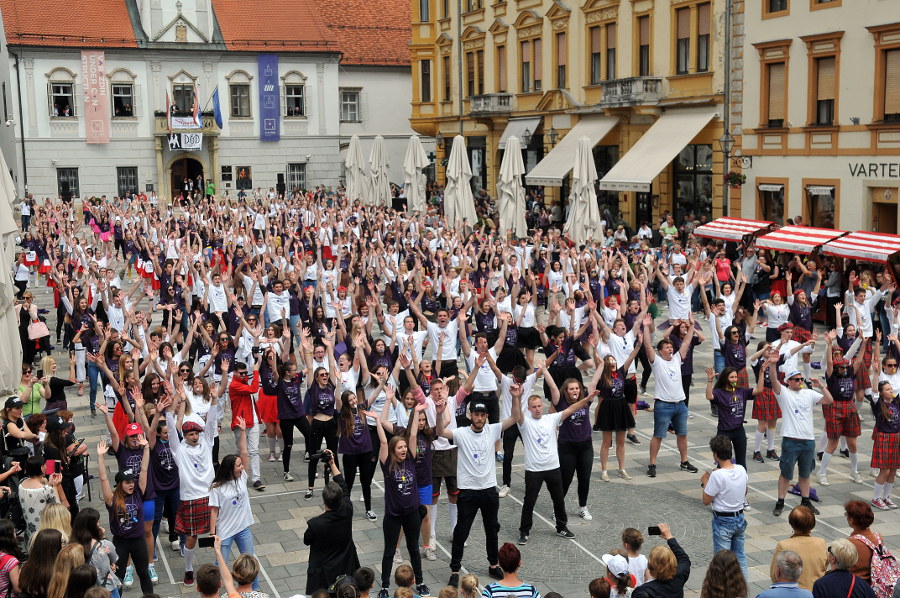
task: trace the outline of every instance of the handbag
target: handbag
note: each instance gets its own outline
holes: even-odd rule
[[[27,330],[29,340],[37,340],[49,336],[50,333],[46,323],[40,320],[35,320],[29,323]]]

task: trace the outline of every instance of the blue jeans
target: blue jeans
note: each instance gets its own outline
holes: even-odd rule
[[[714,370],[717,374],[721,372],[725,367],[725,362],[724,357],[720,349],[714,349]]]
[[[95,409],[96,400],[98,387],[101,379],[102,379],[100,367],[97,364],[87,359],[86,366],[86,371],[90,389],[89,395],[90,399],[90,406],[91,410]]]
[[[687,427],[688,409],[683,400],[676,403],[667,402],[657,399],[654,403],[654,436],[657,438],[665,438],[669,424],[671,423],[677,436],[687,436]]]
[[[745,578],[748,574],[744,549],[745,535],[747,524],[743,514],[735,516],[720,516],[713,513],[712,522],[713,548],[714,553],[723,550],[731,550],[738,559]]]
[[[815,459],[816,445],[815,440],[806,440],[786,437],[782,439],[782,453],[780,457],[780,475],[790,481],[793,477],[795,464],[798,469],[798,474],[800,479],[808,479],[815,466]]]
[[[232,543],[236,543],[240,554],[254,554],[254,550],[253,537],[248,526],[236,534],[226,538],[222,538],[222,554],[227,562],[230,557]],[[259,590],[258,576],[253,582],[252,587],[255,590]]]
[[[155,501],[155,508],[152,531],[154,539],[158,538],[165,506],[168,505],[170,513],[169,522],[169,542],[178,539],[178,534],[175,533],[175,515],[178,509],[180,501],[180,489],[176,486],[174,489],[161,491],[157,490]]]

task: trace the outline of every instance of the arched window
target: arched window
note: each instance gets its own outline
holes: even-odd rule
[[[282,84],[284,115],[287,118],[294,118],[305,117],[307,114],[305,82],[306,78],[303,74],[297,71],[290,71],[282,77]]]
[[[63,66],[50,71],[47,75],[48,81],[48,105],[49,115],[54,118],[72,118],[78,115],[75,99],[79,95],[76,83],[76,74]]]
[[[136,75],[132,72],[123,68],[119,68],[108,74],[110,87],[111,109],[113,118],[131,118],[139,116],[138,105],[140,95],[138,90],[138,86],[135,83]]]
[[[251,118],[251,96],[250,94],[252,77],[247,72],[240,70],[235,70],[225,77],[229,84],[230,107],[230,118]]]

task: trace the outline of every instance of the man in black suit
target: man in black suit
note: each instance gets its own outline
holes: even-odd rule
[[[325,513],[309,520],[307,529],[304,535],[304,544],[310,546],[305,594],[310,595],[317,589],[327,589],[340,575],[352,575],[360,566],[352,534],[353,508],[349,491],[332,452],[326,449],[323,453],[323,460],[331,466],[332,480],[325,487],[322,493]]]

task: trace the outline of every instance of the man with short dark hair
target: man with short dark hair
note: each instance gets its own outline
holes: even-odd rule
[[[332,452],[326,448],[323,452],[323,460],[331,466],[332,480],[325,487],[322,494],[325,513],[309,520],[307,529],[303,538],[304,544],[310,547],[305,594],[310,595],[317,589],[329,587],[338,576],[353,574],[360,566],[352,534],[353,508],[349,491]]]
[[[359,598],[368,598],[375,581],[375,573],[371,568],[365,567],[360,567],[353,575],[356,587],[359,593]]]
[[[720,550],[731,550],[737,558],[745,577],[747,576],[747,568],[744,547],[745,534],[747,526],[743,508],[747,488],[748,476],[744,466],[732,463],[733,447],[731,440],[726,436],[719,434],[711,439],[709,445],[717,466],[715,470],[707,470],[701,477],[700,485],[704,490],[702,499],[705,506],[712,505],[713,552],[716,553]]]
[[[770,589],[758,594],[756,598],[812,598],[813,594],[808,590],[799,587],[798,582],[803,570],[802,558],[795,552],[786,550],[779,553],[776,557],[775,570],[776,582],[771,585]]]
[[[195,576],[196,586],[197,590],[203,598],[218,598],[221,585],[221,576],[217,566],[211,563],[207,563],[200,566]]]

